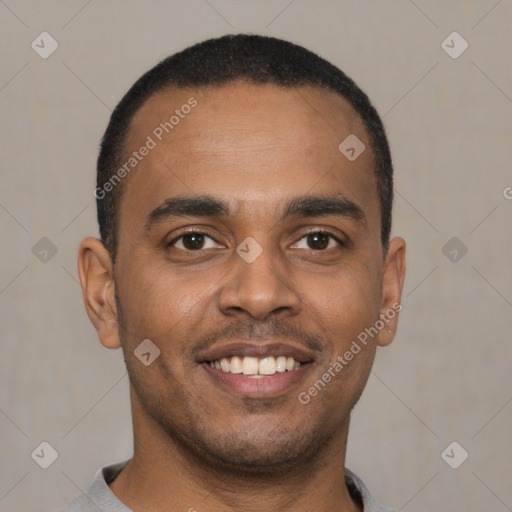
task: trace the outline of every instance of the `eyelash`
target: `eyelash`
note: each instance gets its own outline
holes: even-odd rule
[[[338,243],[340,247],[344,248],[348,247],[348,243],[341,240],[335,235],[329,231],[324,230],[316,228],[309,231],[299,238],[299,241],[311,234],[321,234],[326,235],[333,239]],[[190,234],[198,234],[205,235],[217,243],[214,237],[210,235],[207,231],[196,229],[189,229],[173,239],[167,245],[168,248],[173,246],[177,241]],[[200,252],[202,249],[195,250],[179,249],[188,252]],[[321,249],[317,251],[323,252],[328,249]],[[313,251],[316,249],[310,249]]]

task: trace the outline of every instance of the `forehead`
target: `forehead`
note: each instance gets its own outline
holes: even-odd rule
[[[344,98],[323,88],[306,86],[290,88],[237,82],[219,87],[189,88],[169,87],[151,96],[133,117],[126,142],[125,161],[139,148],[150,145],[152,149],[138,162],[136,171],[130,174],[120,209],[121,216],[132,215],[135,210],[144,214],[170,196],[208,194],[226,198],[231,203],[247,209],[253,208],[267,209],[287,196],[294,197],[310,192],[339,193],[361,203],[368,215],[377,214],[378,199],[374,174],[374,161],[368,134],[359,116]],[[356,160],[351,161],[339,151],[339,144],[353,134],[367,147]]]
[[[245,129],[279,138],[276,142],[298,142],[303,139],[309,146],[318,144],[322,138],[325,146],[336,149],[342,136],[348,132],[366,136],[366,130],[359,116],[347,100],[330,90],[324,88],[308,86],[296,87],[282,87],[241,82],[235,82],[223,86],[194,88],[169,87],[152,95],[133,117],[127,139],[127,147],[131,147],[151,133],[159,140],[159,125],[171,122],[169,134],[165,129],[161,136],[163,145],[191,137],[190,143],[200,133],[202,138],[200,144],[225,138],[230,135],[237,146],[246,141],[254,145],[256,139],[239,138]],[[188,108],[192,98],[198,103],[194,108]],[[263,136],[260,141],[265,143]]]

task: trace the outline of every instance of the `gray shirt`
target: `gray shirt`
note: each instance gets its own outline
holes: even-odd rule
[[[122,503],[111,491],[107,484],[113,481],[127,464],[130,460],[125,460],[99,469],[96,474],[91,484],[84,494],[76,498],[57,512],[133,512],[129,508]],[[354,499],[362,501],[365,512],[394,512],[392,509],[379,505],[370,494],[367,488],[364,484],[356,475],[345,467],[345,481],[348,489],[351,495]]]

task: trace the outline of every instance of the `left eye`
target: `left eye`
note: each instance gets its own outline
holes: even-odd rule
[[[317,232],[311,232],[304,236],[292,247],[295,247],[303,241],[304,239],[307,245],[306,247],[296,247],[302,249],[323,250],[327,249],[332,248],[331,242],[334,242],[335,245],[342,246],[343,244],[335,237],[331,234],[326,232],[319,231]]]

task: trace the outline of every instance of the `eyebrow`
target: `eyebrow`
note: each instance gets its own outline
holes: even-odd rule
[[[148,214],[144,228],[145,231],[149,231],[155,226],[162,222],[178,218],[189,217],[228,217],[231,212],[230,204],[224,200],[207,195],[168,198]],[[347,198],[321,195],[307,195],[293,198],[286,204],[280,220],[295,216],[304,218],[309,217],[336,216],[346,218],[366,227],[367,223],[366,217],[361,207]]]

